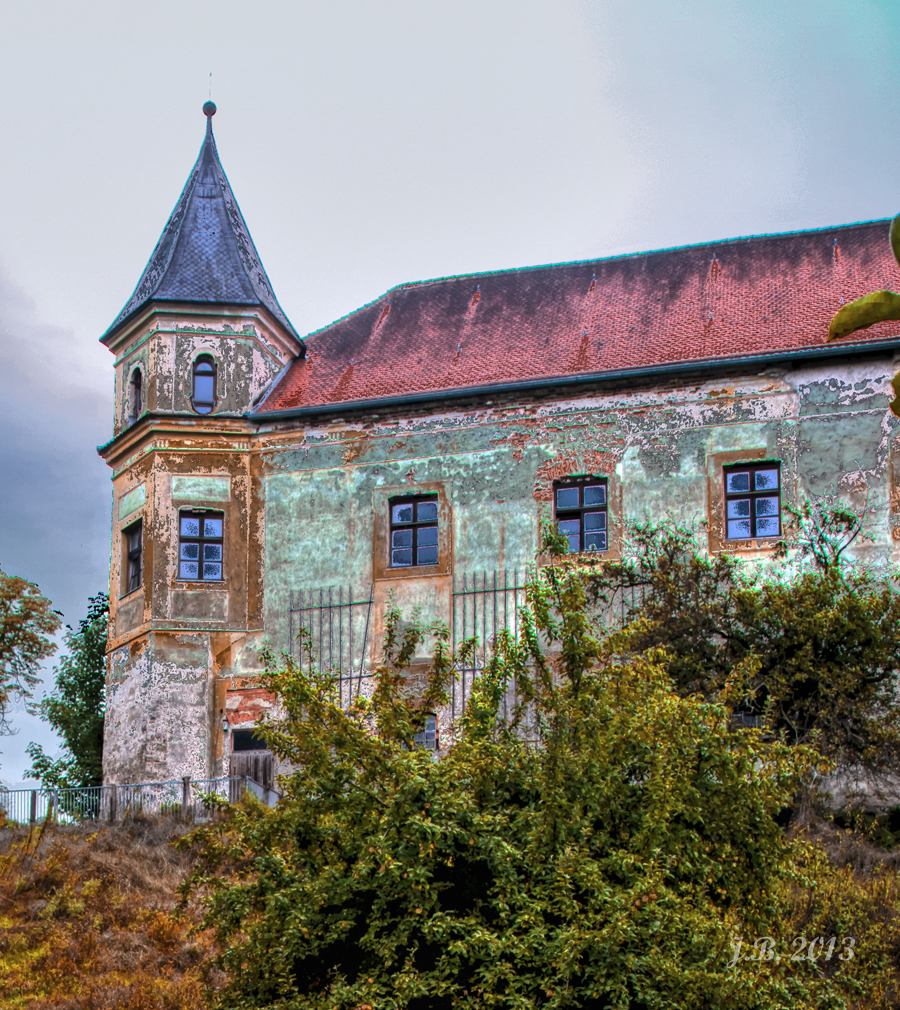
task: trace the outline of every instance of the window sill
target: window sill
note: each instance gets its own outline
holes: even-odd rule
[[[583,565],[595,565],[619,559],[618,555],[609,550],[603,551],[574,552],[556,556],[546,553],[538,554],[537,563],[539,568],[550,567],[570,560]]]
[[[710,553],[772,553],[783,539],[780,535],[779,537],[742,540],[721,540],[718,547]]]
[[[139,593],[143,588],[143,583],[136,588],[125,593],[120,595],[118,598],[119,603],[128,599],[129,597]]]
[[[395,581],[405,579],[447,577],[450,573],[448,566],[440,563],[424,566],[411,566],[399,568],[386,568],[381,572],[375,575],[373,582]]]
[[[191,580],[177,579],[172,582],[172,589],[195,589],[199,587],[213,591],[222,591],[227,590],[227,580],[216,581],[212,580]]]

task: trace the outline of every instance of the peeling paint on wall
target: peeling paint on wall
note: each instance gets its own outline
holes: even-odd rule
[[[375,592],[367,650],[374,661],[391,593],[409,613],[419,607],[423,620],[448,620],[453,587],[465,576],[527,566],[538,551],[538,513],[552,504],[552,480],[578,473],[609,478],[611,554],[625,520],[660,521],[670,517],[708,526],[710,550],[732,550],[765,564],[772,545],[723,541],[720,493],[722,460],[752,457],[781,460],[786,502],[832,489],[851,500],[863,485],[880,520],[872,526],[873,543],[856,547],[857,556],[884,562],[900,557],[900,500],[894,476],[900,441],[899,421],[888,410],[893,359],[872,356],[717,378],[528,399],[509,395],[466,407],[387,411],[322,420],[287,420],[258,426],[239,417],[181,418],[149,427],[142,442],[123,442],[112,461],[117,494],[145,485],[146,554],[143,591],[122,601],[123,617],[111,646],[107,778],[219,774],[226,766],[222,730],[224,714],[249,713],[262,644],[290,650],[290,593],[332,586],[348,587],[362,600]],[[384,528],[388,498],[396,492],[439,491],[448,541],[439,571],[389,569]],[[177,518],[181,507],[216,509],[225,515],[227,579],[221,586],[186,583],[177,580]],[[160,394],[176,412],[190,393],[175,363],[209,342],[210,333],[181,331],[155,342]],[[246,405],[272,374],[266,351],[249,350],[241,333],[224,359],[229,403]],[[449,710],[438,713],[442,742],[450,741]],[[118,585],[120,560],[114,549],[112,584]]]

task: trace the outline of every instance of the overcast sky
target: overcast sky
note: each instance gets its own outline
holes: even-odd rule
[[[112,357],[97,341],[130,296],[199,150],[211,71],[219,154],[281,304],[300,333],[322,326],[402,282],[893,216],[900,208],[900,8],[896,0],[412,0],[309,2],[305,0],[156,0],[152,5],[93,0],[7,3],[0,37],[0,568],[35,581],[73,624],[107,580],[110,512],[108,472],[94,449],[111,435]],[[27,740],[53,741],[39,722],[18,713],[19,736],[0,741],[0,779],[15,782],[27,765]]]

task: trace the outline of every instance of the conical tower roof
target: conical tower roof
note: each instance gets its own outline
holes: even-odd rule
[[[211,124],[216,105],[208,101],[203,107],[207,118],[206,136],[193,169],[132,296],[102,339],[148,302],[189,302],[264,306],[294,337],[299,338],[277,301],[219,159]]]

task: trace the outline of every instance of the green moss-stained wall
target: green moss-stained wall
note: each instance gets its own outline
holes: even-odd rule
[[[561,473],[608,473],[620,491],[622,517],[660,519],[669,514],[696,523],[710,521],[710,485],[722,478],[716,455],[755,449],[783,463],[785,501],[833,490],[851,496],[866,482],[873,508],[872,543],[859,549],[868,556],[887,560],[896,550],[890,534],[891,467],[890,444],[900,422],[888,410],[893,362],[871,358],[744,377],[542,402],[498,402],[480,409],[427,411],[416,416],[338,421],[325,428],[283,427],[264,447],[265,549],[265,631],[274,645],[287,648],[289,591],[341,584],[367,589],[373,578],[374,492],[378,487],[418,488],[433,483],[444,484],[452,513],[452,574],[526,566],[534,558],[538,540],[538,514],[550,480]]]

